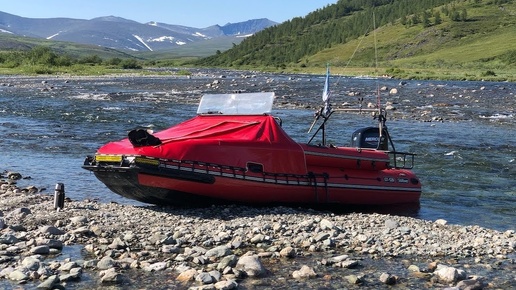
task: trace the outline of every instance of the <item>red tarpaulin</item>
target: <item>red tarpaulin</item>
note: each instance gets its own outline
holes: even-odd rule
[[[206,116],[200,115],[170,128],[153,134],[161,140],[162,144],[157,146],[134,147],[127,138],[117,142],[111,142],[99,149],[98,154],[113,154],[140,155],[158,158],[198,161],[232,166],[247,167],[247,163],[250,162],[263,165],[264,172],[298,174],[307,174],[303,149],[286,134],[273,117],[268,115],[250,116]]]

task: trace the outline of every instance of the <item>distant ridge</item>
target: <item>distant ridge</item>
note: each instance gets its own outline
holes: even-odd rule
[[[236,23],[229,23],[223,26],[215,25],[205,28],[198,28],[155,22],[141,23],[131,20],[114,16],[106,16],[94,18],[89,20],[65,18],[49,18],[43,19],[27,18],[6,13],[0,11],[0,33],[58,41],[64,41],[128,51],[164,51],[216,38],[223,37],[227,43],[227,48],[231,47],[232,43],[239,43],[243,36],[252,35],[268,27],[278,24],[268,19],[257,19]]]

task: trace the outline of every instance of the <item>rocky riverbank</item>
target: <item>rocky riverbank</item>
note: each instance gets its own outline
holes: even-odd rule
[[[2,230],[0,238],[0,286],[46,289],[78,289],[107,287],[169,289],[334,289],[349,288],[374,289],[392,287],[396,289],[508,289],[516,287],[516,234],[514,230],[500,232],[476,226],[460,226],[447,224],[446,220],[426,221],[408,217],[362,213],[335,214],[305,209],[278,207],[217,206],[191,209],[129,206],[112,203],[99,203],[92,200],[76,201],[66,200],[63,209],[55,210],[54,195],[32,186],[21,188],[15,184],[22,174],[6,172],[2,175],[0,191],[0,226]]]

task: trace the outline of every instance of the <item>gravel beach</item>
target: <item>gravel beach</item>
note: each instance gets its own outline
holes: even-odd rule
[[[101,203],[91,200],[78,201],[66,199],[63,209],[54,209],[54,192],[32,186],[20,188],[16,185],[22,174],[14,172],[3,172],[0,190],[0,226],[2,230],[0,241],[0,288],[11,289],[90,289],[110,287],[114,289],[405,289],[516,289],[516,234],[514,230],[501,232],[476,226],[460,226],[448,224],[444,219],[431,221],[402,216],[357,213],[337,214],[303,208],[277,207],[253,207],[232,205],[203,208],[169,208]]]

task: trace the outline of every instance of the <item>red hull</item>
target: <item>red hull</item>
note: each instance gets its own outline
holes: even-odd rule
[[[161,141],[156,145],[136,146],[126,139],[108,144],[99,149],[95,157],[85,163],[84,168],[90,170],[113,191],[123,196],[148,203],[181,205],[194,203],[231,202],[255,204],[278,203],[301,204],[326,204],[379,205],[420,202],[421,184],[412,171],[391,166],[389,156],[385,151],[344,147],[311,146],[297,143],[288,136],[272,116],[259,116],[200,116],[154,135]]]

